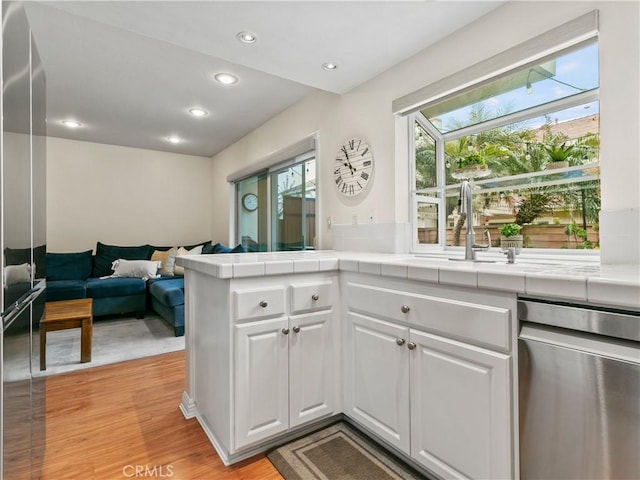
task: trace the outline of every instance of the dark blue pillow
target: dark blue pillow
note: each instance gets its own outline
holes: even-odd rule
[[[92,272],[92,250],[75,253],[46,253],[47,276],[47,280],[53,281],[70,280],[84,280],[90,276]]]
[[[230,253],[245,253],[245,251],[242,245],[240,244],[238,245],[232,249]]]
[[[202,255],[203,254],[211,254],[216,253],[214,250],[215,246],[210,243],[203,245]],[[215,244],[218,245],[220,244]]]
[[[99,242],[97,244],[92,277],[99,277],[105,276],[113,274],[111,266],[116,259],[137,260],[150,260],[154,248],[150,245],[133,246],[127,247],[106,245]]]
[[[219,243],[216,243],[213,247],[213,252],[211,252],[215,254],[226,253],[230,253],[232,249],[231,247],[226,246]]]
[[[212,251],[212,253],[216,254],[225,253],[244,253],[245,251],[241,244],[240,244],[233,248],[223,245],[219,243],[217,243],[213,246]]]

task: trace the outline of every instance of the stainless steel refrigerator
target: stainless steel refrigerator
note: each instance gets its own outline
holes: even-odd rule
[[[0,425],[2,433],[0,437],[0,478],[8,480],[38,478],[44,451],[44,428],[45,388],[44,377],[34,377],[38,367],[37,350],[33,344],[44,308],[44,292],[46,272],[46,194],[45,179],[46,157],[46,89],[43,69],[22,2],[2,2],[1,71],[0,200],[0,251],[3,259],[0,265],[1,354],[0,373],[2,377],[0,401]]]

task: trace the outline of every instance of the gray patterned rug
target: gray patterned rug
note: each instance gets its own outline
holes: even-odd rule
[[[266,455],[285,480],[415,480],[425,478],[400,462],[344,422],[340,422],[275,449]]]
[[[72,329],[47,332],[47,368],[43,371],[39,371],[39,334],[35,332],[32,344],[32,366],[33,376],[42,376],[62,373],[180,350],[185,349],[185,337],[175,337],[172,328],[154,313],[148,312],[144,320],[127,317],[104,318],[93,321],[92,361],[87,363],[80,363],[80,329]],[[5,381],[23,380],[29,377],[29,342],[28,333],[6,337],[4,343],[3,367]]]

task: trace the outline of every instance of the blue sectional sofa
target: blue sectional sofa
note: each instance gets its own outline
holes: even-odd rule
[[[184,335],[184,277],[161,277],[157,279],[150,279],[148,282],[148,298],[150,302],[150,308],[172,325],[176,336],[180,336]]]
[[[172,326],[176,336],[184,336],[184,278],[180,275],[162,276],[145,280],[141,278],[123,277],[111,277],[111,266],[116,259],[135,260],[149,260],[155,252],[169,251],[172,247],[157,247],[146,245],[132,247],[106,245],[98,242],[94,256],[91,250],[72,253],[46,253],[47,288],[46,301],[53,301],[83,298],[93,298],[93,318],[108,315],[134,313],[137,318],[143,318],[146,310],[153,310]],[[225,253],[236,253],[245,251],[239,246],[233,249],[219,244],[211,245],[211,242],[184,247],[187,251],[203,244],[202,254]]]
[[[117,247],[109,246],[98,243],[95,258],[91,250],[74,253],[47,253],[47,290],[46,297],[47,301],[56,301],[83,298],[93,298],[93,316],[128,313],[136,313],[137,318],[143,318],[146,307],[146,282],[140,278],[107,278],[111,273],[111,263],[118,258],[132,259],[149,259],[151,255],[151,246],[133,247]]]

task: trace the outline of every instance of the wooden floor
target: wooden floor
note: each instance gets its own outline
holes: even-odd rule
[[[283,478],[263,455],[230,467],[224,467],[196,420],[186,420],[178,408],[184,387],[184,351],[58,375],[48,376],[44,386],[46,397],[46,441],[40,479],[47,480],[153,478],[220,480],[257,479],[266,480]]]

